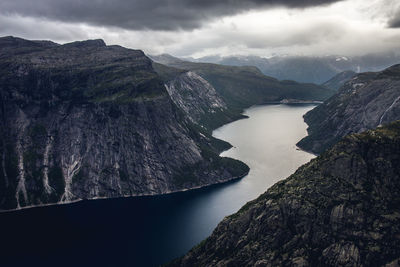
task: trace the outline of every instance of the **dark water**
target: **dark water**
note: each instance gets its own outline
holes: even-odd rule
[[[105,200],[87,201],[66,205],[36,208],[0,214],[0,243],[0,266],[156,266],[183,254],[193,246],[208,236],[223,217],[236,211],[248,201],[256,197],[277,181],[287,177],[300,165],[310,160],[314,156],[296,149],[295,143],[306,134],[306,126],[303,122],[302,115],[314,107],[310,105],[269,105],[250,108],[246,112],[250,119],[237,121],[216,130],[214,135],[231,143],[235,147],[222,154],[239,159],[247,163],[251,169],[248,176],[238,181],[193,191],[162,196]]]

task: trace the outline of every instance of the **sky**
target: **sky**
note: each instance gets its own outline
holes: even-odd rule
[[[180,57],[199,57],[213,55],[227,56],[232,55],[254,55],[267,57],[275,54],[282,55],[358,55],[391,51],[400,51],[400,0],[217,0],[68,0],[0,0],[0,36],[14,36],[29,39],[51,40],[60,43],[64,43],[79,40],[102,38],[109,45],[116,44],[135,49],[141,49],[150,54],[168,53]]]

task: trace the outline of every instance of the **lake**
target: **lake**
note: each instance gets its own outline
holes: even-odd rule
[[[222,218],[235,212],[248,201],[252,200],[265,191],[276,182],[289,176],[300,166],[315,156],[297,149],[295,145],[306,133],[306,125],[303,121],[303,115],[316,105],[296,104],[294,105],[269,105],[257,106],[247,109],[244,114],[250,117],[226,125],[214,131],[213,135],[231,143],[234,147],[221,155],[241,160],[250,166],[250,173],[240,180],[196,190],[160,196],[87,201],[64,205],[35,208],[0,214],[1,240],[0,257],[0,266],[156,266],[183,254],[209,235]]]

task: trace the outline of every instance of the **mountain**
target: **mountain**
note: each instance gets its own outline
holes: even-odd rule
[[[400,121],[359,134],[354,134],[346,137],[331,149],[302,167],[287,179],[277,183],[254,201],[249,202],[236,213],[224,219],[213,232],[211,236],[195,247],[183,257],[172,262],[168,266],[398,266],[400,260]]]
[[[344,84],[355,76],[357,75],[357,73],[353,71],[344,71],[340,73],[339,73],[327,81],[322,84],[322,86],[324,86],[333,90],[339,90]]]
[[[188,62],[165,54],[160,56],[149,56],[154,61],[176,69],[190,71],[200,76],[208,82],[222,98],[231,110],[241,110],[252,105],[273,102],[279,102],[285,100],[320,101],[325,100],[335,92],[319,85],[298,83],[293,81],[280,81],[274,78],[266,76],[256,67],[248,66],[239,67],[235,66],[227,66],[216,64]]]
[[[293,80],[299,82],[312,83],[321,84],[337,74],[344,71],[351,70],[355,72],[363,72],[380,71],[390,66],[400,62],[400,55],[390,51],[390,53],[385,53],[369,54],[361,56],[322,56],[318,57],[314,56],[274,56],[269,58],[254,56],[230,56],[226,57],[210,56],[201,58],[194,60],[197,62],[203,62],[220,64],[234,66],[256,66],[266,75],[274,77],[280,80]]]
[[[298,144],[302,149],[316,153],[320,153],[330,147],[347,134],[360,132],[377,127],[379,125],[400,119],[400,65],[395,65],[381,72],[371,73],[361,73],[354,77],[341,88],[338,93],[305,115],[304,120],[309,125],[308,132],[308,136],[301,140]]]
[[[103,40],[91,40],[60,45],[44,41],[31,41],[13,37],[0,38],[0,153],[1,157],[0,172],[0,209],[12,209],[54,203],[66,203],[82,199],[103,198],[160,194],[189,189],[227,181],[246,175],[249,167],[238,161],[217,156],[223,150],[229,148],[229,144],[213,138],[208,131],[193,122],[186,112],[175,104],[179,98],[172,99],[164,83],[164,79],[154,71],[151,60],[141,51],[128,49],[118,46],[107,46]],[[201,101],[210,101],[215,109],[224,109],[225,105],[216,95],[210,93]],[[207,86],[201,78],[187,73],[186,81]]]
[[[163,80],[166,88],[173,102],[184,111],[187,117],[192,121],[210,133],[216,128],[226,123],[246,117],[242,115],[242,109],[233,107],[232,105],[228,105],[224,99],[210,83],[195,72],[170,67],[157,63],[153,62],[153,68]]]

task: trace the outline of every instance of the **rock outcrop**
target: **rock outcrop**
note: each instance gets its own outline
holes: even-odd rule
[[[334,144],[344,136],[352,133],[356,133],[375,128],[379,125],[400,119],[400,65],[395,65],[381,72],[373,73],[362,73],[357,75],[349,81],[340,89],[338,93],[327,100],[322,104],[305,114],[304,119],[309,126],[308,131],[308,136],[301,140],[298,144],[302,149],[316,153],[320,153]]]
[[[239,161],[218,157],[220,151],[229,147],[227,143],[215,139],[189,119],[186,113],[174,104],[164,85],[163,81],[154,70],[151,62],[142,51],[128,49],[118,46],[108,46],[101,40],[92,40],[61,45],[45,42],[30,41],[12,37],[0,38],[0,156],[0,209],[9,209],[53,203],[65,203],[82,199],[161,194],[218,183],[244,176],[248,171],[248,167]]]
[[[400,255],[400,121],[386,126],[359,134],[354,134],[346,137],[331,149],[301,167],[290,177],[276,184],[257,199],[248,203],[235,214],[225,218],[209,237],[183,257],[169,264],[171,266],[386,266],[398,266]]]
[[[228,108],[226,104],[216,91],[215,88],[204,79],[192,71],[189,71],[180,75],[174,79],[166,83],[166,88],[174,103],[186,113],[193,122],[197,123],[201,123],[204,119],[212,117],[212,113],[222,112]]]

